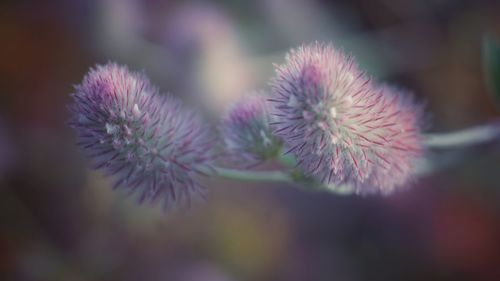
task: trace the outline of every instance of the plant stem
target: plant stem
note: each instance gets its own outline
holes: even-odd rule
[[[424,141],[424,145],[430,148],[453,148],[471,146],[493,141],[500,138],[500,122],[496,122],[486,125],[464,129],[459,131],[446,133],[434,133],[425,135]],[[289,183],[297,183],[289,173],[282,171],[257,171],[241,170],[218,167],[215,167],[215,174],[220,177],[228,179],[244,181],[255,181],[259,182],[263,181]],[[280,155],[275,159],[280,163],[287,168],[292,168],[296,165],[296,161],[291,155]],[[347,186],[320,185],[324,188],[338,194],[351,194],[352,190]],[[419,174],[425,174],[432,171],[429,162],[425,162],[419,163],[420,169]]]
[[[278,171],[247,171],[231,169],[216,167],[216,175],[223,178],[242,181],[261,181],[274,182],[287,183],[291,184],[296,183],[290,175],[284,172]],[[347,186],[336,186],[332,184],[328,185],[315,185],[314,190],[319,190],[317,189],[325,190],[338,195],[349,195],[353,193],[351,189]]]
[[[494,123],[488,124],[481,126],[470,128],[464,129],[459,131],[447,133],[437,133],[429,134],[425,135],[424,143],[427,147],[432,148],[447,148],[469,146],[476,145],[492,141],[496,139],[500,139],[500,125],[499,121]]]
[[[285,155],[282,152],[276,159],[279,163],[288,168],[292,168],[296,166],[296,161],[294,157],[289,154]]]
[[[289,183],[293,182],[291,178],[287,173],[279,171],[247,171],[217,167],[216,168],[216,175],[224,178],[237,180],[252,181],[264,181],[285,182]]]

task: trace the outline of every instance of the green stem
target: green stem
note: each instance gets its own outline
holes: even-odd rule
[[[293,182],[291,178],[287,173],[279,171],[247,171],[217,167],[216,168],[216,175],[224,178],[237,180],[252,181],[264,181],[285,182],[289,183]]]
[[[427,147],[432,148],[447,148],[469,146],[476,145],[492,141],[496,139],[500,139],[500,124],[498,122],[480,126],[466,129],[454,132],[446,133],[439,133],[427,134],[425,137],[424,143]]]
[[[279,163],[286,167],[291,168],[295,167],[297,162],[296,161],[294,157],[289,154],[285,155],[282,152],[276,159]]]
[[[500,139],[500,122],[485,125],[448,133],[435,133],[425,135],[424,144],[429,148],[452,148],[476,145]],[[223,178],[244,181],[264,181],[288,183],[298,183],[290,173],[280,171],[257,171],[241,170],[216,167],[216,175]],[[275,159],[280,163],[287,168],[291,169],[295,167],[296,161],[292,156],[281,154]],[[322,187],[338,194],[351,194],[352,190],[347,186],[319,185]],[[425,161],[419,164],[419,174],[424,174],[432,171],[432,165]]]
[[[292,177],[287,173],[279,171],[247,171],[231,169],[216,167],[216,175],[223,178],[242,181],[258,181],[256,182],[264,181],[269,182],[292,183],[296,183]],[[352,194],[352,190],[346,186],[322,185],[314,185],[314,190],[318,189],[327,190],[330,192],[335,193],[339,195],[348,195]]]

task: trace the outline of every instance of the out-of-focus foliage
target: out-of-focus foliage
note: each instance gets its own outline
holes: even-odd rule
[[[499,41],[490,35],[486,35],[483,40],[483,58],[484,70],[486,77],[486,82],[488,83],[489,89],[491,93],[494,97],[497,103],[500,103],[500,45]]]

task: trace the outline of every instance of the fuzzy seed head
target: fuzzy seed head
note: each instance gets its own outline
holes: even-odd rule
[[[293,50],[287,55],[285,64],[277,67],[277,76],[272,82],[272,94],[269,100],[273,106],[272,114],[277,120],[273,125],[277,135],[281,136],[288,149],[287,153],[293,153],[297,159],[299,167],[308,175],[313,176],[324,183],[347,186],[357,193],[390,193],[398,187],[404,186],[412,177],[415,161],[422,153],[420,125],[421,110],[408,97],[389,87],[376,85],[358,69],[354,59],[334,49],[332,45],[316,43]]]
[[[208,129],[194,112],[184,109],[179,101],[170,96],[160,95],[157,90],[142,73],[130,72],[127,67],[109,63],[90,70],[81,83],[75,87],[75,91],[72,95],[74,102],[70,108],[73,114],[70,124],[75,129],[78,139],[78,143],[95,163],[95,168],[105,170],[108,174],[115,175],[115,188],[121,187],[128,190],[131,194],[138,194],[139,203],[145,201],[151,203],[162,201],[165,208],[171,208],[175,203],[190,204],[192,195],[203,195],[203,187],[198,183],[197,175],[204,174],[210,169],[213,158],[213,137]]]
[[[272,132],[269,125],[270,121],[269,108],[266,98],[262,93],[254,93],[246,96],[236,103],[231,106],[223,118],[220,130],[229,160],[235,163],[242,163],[248,167],[258,164],[265,160],[275,157],[279,152],[281,145],[281,141]]]

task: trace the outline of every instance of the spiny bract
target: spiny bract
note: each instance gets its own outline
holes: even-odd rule
[[[277,77],[271,82],[272,94],[269,100],[273,106],[273,114],[278,120],[272,124],[276,134],[282,137],[288,149],[287,153],[293,153],[297,159],[298,165],[307,175],[315,177],[323,183],[346,186],[358,193],[390,193],[396,188],[405,185],[412,177],[414,170],[414,162],[422,153],[420,125],[421,110],[406,95],[402,95],[392,88],[375,84],[359,70],[353,58],[345,55],[328,44],[314,43],[291,51],[287,56],[285,64],[277,67]]]
[[[198,174],[205,174],[210,169],[213,158],[213,138],[209,129],[194,112],[184,109],[179,101],[170,96],[160,95],[157,90],[142,73],[130,72],[127,67],[111,63],[90,70],[80,85],[76,86],[73,95],[74,103],[70,108],[73,113],[73,117],[70,123],[77,133],[78,142],[95,162],[95,168],[102,168],[109,174],[116,175],[115,188],[122,187],[138,195],[139,202],[146,201],[152,203],[162,199],[164,208],[173,207],[175,202],[190,203],[193,194],[203,195],[204,190],[196,179]]]
[[[239,163],[249,167],[260,163],[265,160],[275,157],[278,153],[281,147],[281,141],[273,134],[269,125],[270,121],[269,108],[264,95],[259,93],[253,93],[244,97],[239,101],[231,106],[223,118],[220,130],[225,146],[226,151],[228,155],[228,159],[237,164]]]

